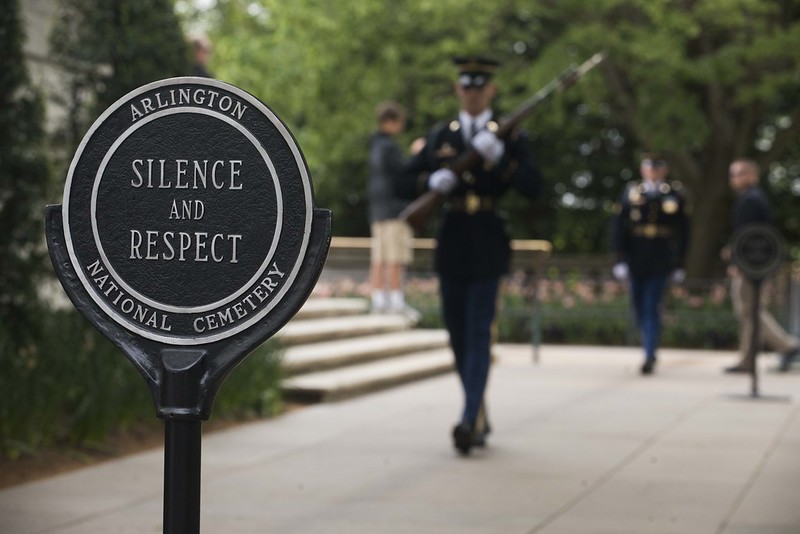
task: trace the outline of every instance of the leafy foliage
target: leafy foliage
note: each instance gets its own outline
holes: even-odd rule
[[[100,443],[111,430],[125,428],[138,422],[154,419],[154,410],[149,391],[143,379],[115,346],[98,332],[86,326],[86,322],[75,310],[46,312],[39,317],[41,329],[49,334],[13,353],[14,338],[4,329],[0,329],[0,354],[14,356],[6,360],[0,378],[5,401],[0,404],[0,453],[11,458],[46,446],[83,446]],[[214,417],[231,418],[276,414],[282,407],[277,387],[280,375],[280,353],[272,342],[256,350],[250,358],[233,371],[217,396],[214,408]]]
[[[35,295],[43,271],[42,210],[48,175],[44,157],[43,110],[40,97],[29,85],[22,55],[18,1],[0,1],[0,63],[0,226],[0,349],[0,387],[5,399],[0,405],[0,451],[11,458],[45,445],[84,445],[102,440],[109,431],[153,415],[152,401],[144,381],[116,348],[73,310],[64,311],[38,305]],[[57,22],[51,35],[52,57],[63,73],[64,88],[58,92],[67,111],[67,119],[50,146],[61,148],[63,167],[92,121],[115,100],[139,86],[158,79],[192,73],[188,49],[170,0],[62,0]],[[277,391],[279,361],[273,347],[262,347],[249,363],[232,373],[232,385],[220,394],[215,412],[223,416],[239,415],[242,409],[267,415],[280,407]]]
[[[184,37],[171,0],[60,0],[59,11],[50,38],[52,58],[60,68],[64,76],[64,88],[59,92],[60,102],[67,110],[68,119],[61,133],[66,152],[70,155],[94,119],[115,101],[130,91],[146,83],[169,77],[192,74],[188,44]]]
[[[16,332],[17,346],[11,348],[12,352],[36,336],[35,316],[38,309],[36,290],[43,271],[44,250],[41,230],[42,204],[48,176],[47,161],[43,154],[44,139],[42,98],[30,83],[22,52],[23,36],[20,17],[19,3],[15,0],[1,0],[0,5],[0,70],[0,229],[0,326],[10,332]]]
[[[729,199],[726,169],[733,158],[744,156],[756,158],[770,174],[797,167],[787,149],[800,130],[800,107],[796,98],[800,87],[800,78],[796,75],[799,59],[793,51],[800,43],[798,3],[754,0],[734,0],[729,2],[627,1],[606,0],[588,5],[578,1],[559,3],[564,15],[577,21],[562,38],[588,46],[603,46],[612,58],[603,67],[603,81],[609,93],[604,97],[634,143],[667,151],[675,176],[683,181],[691,193],[695,204],[692,244],[687,267],[695,274],[707,274],[715,266],[717,253],[727,235]],[[787,213],[779,213],[780,222]]]
[[[282,349],[277,341],[269,340],[251,354],[226,378],[215,400],[213,415],[228,418],[241,418],[270,416],[278,414],[283,408],[283,401],[279,386],[282,376]]]
[[[747,0],[700,2],[681,0],[569,0],[554,2],[453,0],[343,1],[219,0],[211,11],[188,13],[208,26],[217,46],[213,67],[220,77],[250,91],[270,105],[299,138],[314,176],[319,204],[334,210],[337,235],[367,235],[364,193],[366,181],[365,142],[374,125],[373,106],[390,97],[402,102],[412,113],[406,142],[457,111],[451,92],[453,73],[448,58],[467,51],[490,53],[501,59],[499,110],[505,113],[568,66],[604,49],[610,58],[573,88],[543,104],[528,124],[538,161],[548,182],[546,199],[533,208],[513,198],[508,203],[514,236],[551,239],[557,252],[601,252],[606,250],[606,223],[626,181],[638,178],[637,153],[644,148],[668,151],[674,178],[686,183],[694,203],[694,237],[689,260],[690,275],[707,276],[719,268],[717,253],[725,239],[731,198],[727,186],[727,166],[734,157],[749,156],[760,160],[776,193],[777,220],[792,241],[800,237],[796,208],[800,179],[795,139],[800,128],[798,61],[800,8],[797,1]]]

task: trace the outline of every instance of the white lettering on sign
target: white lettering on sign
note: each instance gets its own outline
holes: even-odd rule
[[[155,230],[142,230],[130,229],[130,254],[128,259],[135,260],[193,261],[198,262],[206,262],[210,260],[216,263],[238,263],[238,246],[242,238],[242,234],[224,234],[218,233],[209,235],[208,232],[161,231]]]
[[[180,220],[201,220],[205,212],[205,206],[203,202],[199,200],[181,200],[179,205],[178,199],[173,199],[172,205],[170,210],[169,219]]]
[[[211,331],[227,326],[245,318],[258,308],[257,304],[265,301],[283,282],[285,275],[278,267],[274,261],[267,274],[251,292],[234,304],[221,310],[195,318],[193,324],[195,332],[200,333]]]
[[[220,97],[220,93],[211,89],[199,88],[180,88],[156,92],[153,97],[143,97],[137,102],[130,104],[131,122],[135,122],[148,114],[165,108],[179,106],[199,106],[211,108],[241,120],[248,106],[239,100],[227,95]]]
[[[188,190],[210,189],[217,190],[243,190],[241,171],[242,160],[200,160],[177,159],[168,161],[164,159],[142,158],[131,161],[132,177],[129,184],[134,188]],[[203,232],[167,231],[130,229],[130,260],[151,260],[238,263],[238,248],[242,235]],[[202,220],[206,210],[205,204],[202,200],[173,198],[168,215],[168,220]]]
[[[228,160],[202,161],[179,159],[173,161],[149,159],[136,159],[132,161],[131,167],[135,176],[131,178],[130,185],[135,188],[162,189],[217,189],[242,190],[241,173],[242,160]],[[191,166],[191,180],[188,174]]]
[[[99,258],[85,268],[97,288],[108,298],[110,303],[125,314],[141,324],[167,332],[171,331],[172,327],[170,323],[169,315],[147,307],[136,301],[123,291],[111,278]]]

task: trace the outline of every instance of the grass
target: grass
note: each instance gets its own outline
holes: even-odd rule
[[[121,352],[92,327],[74,310],[56,310],[42,313],[39,318],[41,334],[25,341],[0,327],[0,389],[3,393],[3,400],[0,404],[0,455],[12,459],[54,446],[77,448],[99,446],[113,432],[121,432],[155,419],[155,408],[145,381]],[[280,353],[272,342],[267,342],[255,351],[231,373],[219,392],[213,410],[214,418],[249,418],[275,414],[282,408],[279,386],[280,378]]]

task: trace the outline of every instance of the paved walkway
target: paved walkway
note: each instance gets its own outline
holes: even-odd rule
[[[489,447],[462,459],[452,450],[448,434],[459,410],[459,390],[452,374],[345,402],[314,406],[277,418],[207,435],[203,441],[202,533],[491,533],[628,534],[656,533],[797,534],[800,530],[800,370],[782,376],[767,369],[775,365],[775,357],[763,356],[762,394],[790,396],[786,399],[749,399],[749,377],[723,375],[719,369],[735,360],[732,353],[665,350],[657,376],[639,377],[637,349],[544,346],[539,366],[533,365],[529,346],[498,346],[488,400],[494,429]],[[0,492],[0,534],[96,534],[161,532],[162,451],[154,450]]]

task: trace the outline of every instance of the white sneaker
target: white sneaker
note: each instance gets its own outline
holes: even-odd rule
[[[418,323],[422,317],[422,313],[408,305],[404,305],[402,309],[397,312],[400,313],[406,317],[410,321],[414,323]]]

